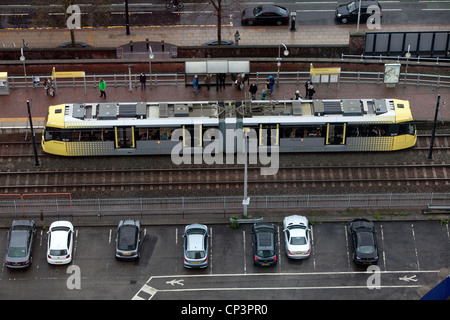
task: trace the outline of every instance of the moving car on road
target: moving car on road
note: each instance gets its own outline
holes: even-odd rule
[[[72,224],[68,221],[55,221],[50,225],[48,233],[47,256],[47,262],[50,264],[67,264],[72,261],[73,241],[73,237],[74,229]]]
[[[335,16],[336,20],[340,21],[341,23],[356,22],[358,18],[358,13],[360,13],[360,21],[364,22],[374,14],[372,10],[369,9],[370,6],[374,6],[378,7],[379,13],[381,19],[381,5],[376,1],[354,1],[344,4],[338,6],[335,12]],[[359,3],[361,3],[361,10],[359,10]]]
[[[277,233],[275,228],[272,223],[255,223],[252,228],[252,237],[253,257],[253,261],[254,265],[261,266],[272,266],[277,264],[278,257],[277,256]]]
[[[118,259],[130,260],[132,259],[137,260],[140,258],[141,242],[141,225],[139,221],[130,219],[128,220],[121,220],[118,225],[117,229],[116,238],[116,250],[115,257]]]
[[[286,254],[289,258],[296,259],[304,259],[309,257],[311,253],[311,232],[309,227],[309,223],[306,217],[297,215],[293,215],[284,218],[283,223],[283,230],[285,237],[285,248]]]
[[[289,22],[290,13],[288,9],[284,7],[276,5],[261,5],[254,8],[249,8],[244,10],[241,15],[241,25],[272,25],[274,24],[279,26],[282,25],[287,25]]]
[[[185,227],[184,234],[183,233],[184,242],[183,246],[184,250],[184,266],[187,268],[204,268],[208,266],[208,251],[209,247],[208,242],[209,235],[207,226],[200,224],[192,224]]]
[[[36,228],[35,222],[32,220],[27,220],[16,220],[12,222],[10,229],[7,249],[5,259],[5,263],[6,267],[11,268],[25,268],[31,265],[32,261],[32,250],[35,236]]]
[[[376,237],[374,224],[370,221],[364,218],[360,218],[354,220],[350,222],[348,230],[349,232],[352,245],[353,255],[352,254],[353,261],[357,264],[361,265],[368,264],[376,264],[378,261],[378,254],[377,241]]]

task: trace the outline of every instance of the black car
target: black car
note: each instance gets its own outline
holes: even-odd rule
[[[361,219],[356,219],[350,222],[348,231],[349,231],[352,244],[353,254],[353,261],[357,264],[361,265],[368,264],[376,264],[378,261],[378,254],[377,241],[376,237],[374,224],[370,221],[366,219],[360,218]]]
[[[261,5],[257,7],[245,9],[242,13],[241,18],[241,25],[255,25],[257,24],[262,25],[273,25],[271,24],[280,25],[287,25],[289,22],[290,11],[287,8],[275,5]]]
[[[359,1],[353,1],[348,3],[338,6],[335,12],[335,18],[339,21],[345,24],[345,23],[357,21],[358,17],[359,7]],[[373,11],[368,9],[371,5],[379,7],[380,18],[381,16],[381,5],[376,1],[361,1],[360,21],[367,21],[368,18],[373,15]]]
[[[261,266],[271,266],[276,265],[277,261],[277,233],[275,228],[272,223],[255,223],[252,228],[252,237],[253,257],[253,261],[254,265]]]
[[[36,226],[34,220],[16,220],[12,222],[9,234],[8,245],[5,260],[5,265],[9,268],[25,268],[31,265],[32,261],[32,251],[36,230]]]
[[[141,242],[141,226],[139,221],[135,220],[121,220],[118,225],[117,231],[116,244],[116,252],[115,256],[117,259],[130,260],[137,260],[140,258]]]

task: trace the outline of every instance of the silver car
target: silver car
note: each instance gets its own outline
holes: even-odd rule
[[[304,259],[309,257],[311,252],[311,232],[309,227],[309,223],[306,217],[297,215],[287,216],[283,221],[283,230],[285,237],[285,248],[286,254],[289,258],[296,259]]]
[[[32,220],[27,220],[17,220],[13,221],[10,228],[7,251],[5,258],[5,265],[9,268],[25,268],[31,265],[32,259],[32,250],[35,236],[36,228],[35,222]]]
[[[140,258],[141,242],[141,226],[139,221],[130,219],[128,220],[121,220],[118,225],[117,229],[116,242],[116,251],[115,256],[117,259],[128,260],[137,260]]]
[[[209,235],[207,226],[200,224],[192,224],[185,227],[184,234],[183,233],[184,242],[183,246],[184,250],[184,266],[187,268],[204,268],[208,266],[208,252],[209,246],[208,242]]]

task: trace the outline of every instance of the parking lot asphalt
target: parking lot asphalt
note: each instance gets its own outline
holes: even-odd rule
[[[182,259],[183,245],[181,236],[184,225],[158,226],[144,226],[144,238],[140,260],[136,262],[117,261],[114,257],[115,227],[78,227],[75,234],[74,259],[70,265],[52,266],[46,262],[47,232],[42,229],[38,229],[33,254],[33,262],[30,268],[25,270],[11,270],[2,265],[0,276],[0,299],[44,299],[48,300],[65,299],[89,300],[93,299],[150,300],[237,300],[350,299],[417,300],[449,274],[450,266],[450,223],[434,221],[396,222],[376,221],[376,227],[380,259],[374,269],[356,266],[351,259],[349,239],[347,233],[347,223],[314,223],[312,227],[312,254],[307,260],[290,260],[285,256],[281,224],[277,224],[279,246],[278,263],[275,267],[263,268],[253,266],[251,255],[251,225],[242,225],[235,229],[223,224],[208,225],[210,233],[209,267],[200,270],[184,268]],[[0,244],[4,244],[8,235],[7,229],[0,229]]]

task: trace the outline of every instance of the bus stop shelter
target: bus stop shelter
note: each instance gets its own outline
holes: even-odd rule
[[[86,82],[85,73],[84,71],[73,71],[57,72],[55,71],[55,67],[53,67],[51,78],[53,81],[56,93],[57,94],[58,93],[57,88],[57,80],[55,79],[70,78],[74,79],[77,78],[83,78],[84,83],[85,95],[87,94]]]
[[[250,61],[219,60],[206,60],[204,61],[189,61],[185,62],[185,84],[187,87],[187,76],[191,75],[222,74],[220,73],[229,74],[250,74]]]
[[[0,95],[9,95],[8,77],[8,73],[6,72],[0,72]]]

